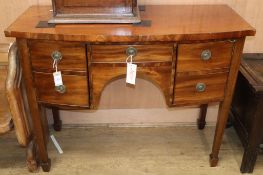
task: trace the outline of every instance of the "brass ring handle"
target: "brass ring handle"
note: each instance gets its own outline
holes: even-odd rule
[[[63,94],[66,92],[66,86],[65,85],[61,85],[59,86],[55,86],[55,90],[60,93]]]
[[[204,83],[197,83],[196,88],[197,92],[204,92],[206,89],[206,84]]]
[[[204,61],[210,60],[212,56],[212,52],[209,50],[205,50],[203,51],[202,51],[201,55],[201,59]]]
[[[137,54],[137,49],[133,47],[128,47],[126,50],[126,55],[129,56],[136,56]]]
[[[51,56],[53,59],[54,60],[58,61],[62,59],[62,55],[61,52],[57,51],[53,51],[51,55]]]

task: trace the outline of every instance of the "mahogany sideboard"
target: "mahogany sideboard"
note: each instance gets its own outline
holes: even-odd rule
[[[108,83],[117,79],[125,77],[126,71],[126,58],[130,55],[134,56],[133,63],[137,64],[137,77],[147,79],[162,90],[168,107],[198,105],[204,108],[211,102],[220,102],[220,106],[210,160],[211,167],[217,166],[218,156],[234,90],[244,44],[246,36],[255,36],[255,30],[227,5],[157,5],[155,6],[145,6],[140,13],[142,22],[138,24],[71,24],[49,25],[45,22],[52,18],[51,6],[33,6],[20,16],[5,32],[6,37],[15,37],[22,69],[23,77],[27,92],[27,96],[31,114],[34,138],[29,146],[37,153],[38,160],[44,171],[50,171],[51,162],[48,156],[47,147],[48,136],[45,117],[41,110],[42,106],[55,107],[59,109],[96,109],[99,103],[101,92]],[[58,59],[58,70],[62,72],[63,85],[55,87],[53,76],[53,61]]]

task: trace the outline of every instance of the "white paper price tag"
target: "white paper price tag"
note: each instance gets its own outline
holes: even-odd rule
[[[136,76],[137,72],[137,66],[136,64],[128,63],[127,64],[127,68],[126,83],[127,83],[135,85]]]
[[[59,86],[63,85],[62,77],[61,72],[62,71],[57,71],[59,72],[54,72],[53,74],[55,86]]]

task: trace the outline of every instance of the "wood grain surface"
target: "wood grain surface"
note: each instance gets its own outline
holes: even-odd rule
[[[36,87],[37,92],[38,100],[39,101],[43,103],[47,103],[65,105],[87,106],[89,106],[89,94],[87,77],[85,76],[63,75],[62,74],[63,83],[66,87],[66,92],[62,94],[56,91],[55,92],[55,87],[53,78],[53,74],[45,73],[35,73],[34,76]]]
[[[91,77],[92,86],[91,90],[93,106],[97,108],[99,103],[101,94],[106,85],[113,81],[117,79],[124,78],[126,74],[127,71],[126,64],[121,64],[115,65],[109,64],[93,63],[92,65],[91,74],[90,79]],[[163,93],[165,97],[167,104],[167,105],[171,105],[171,88],[173,87],[172,74],[172,63],[166,62],[162,64],[158,63],[148,64],[147,63],[143,65],[138,64],[137,75],[138,79],[139,77],[141,78],[149,80],[160,89]],[[121,95],[120,92],[119,95]]]
[[[136,63],[139,62],[166,62],[164,61],[170,62],[172,61],[173,53],[173,44],[164,44],[162,45],[159,44],[155,45],[92,45],[92,60],[90,60],[94,63],[104,62],[121,63],[126,63],[127,56],[126,51],[129,47],[135,48],[137,51],[137,55],[133,57],[132,61]]]
[[[225,85],[227,81],[228,73],[229,72],[225,72],[221,73],[213,74],[208,74],[192,76],[178,76],[176,77],[175,86],[175,91],[174,104],[178,106],[193,104],[206,104],[211,102],[220,101],[224,99],[225,89]],[[205,83],[207,89],[203,92],[197,92],[196,87],[197,83]]]
[[[229,68],[230,65],[233,46],[233,43],[232,43],[228,41],[221,41],[217,42],[202,43],[192,44],[179,44],[178,49],[177,72],[189,72],[193,71],[210,70],[226,68]],[[206,50],[209,50],[211,53],[211,58],[208,60],[202,60],[201,57],[202,52]]]
[[[63,71],[87,72],[86,71],[86,47],[84,43],[65,42],[43,41],[33,40],[29,42],[30,56],[33,70],[35,71],[54,72],[56,68],[53,68],[53,59],[51,56],[54,51],[58,51],[62,54],[62,58],[58,63],[58,70]]]
[[[229,112],[233,96],[238,73],[241,60],[242,53],[244,46],[245,38],[239,38],[235,44],[233,51],[229,75],[227,81],[225,88],[225,94],[224,99],[220,104],[219,110],[216,127],[214,139],[213,144],[212,151],[210,155],[210,165],[213,167],[217,166],[218,161],[219,157],[218,156],[222,140],[229,115]]]
[[[144,20],[151,20],[151,26],[147,27],[135,26],[127,24],[115,24],[115,25],[99,24],[89,25],[79,24],[77,28],[75,25],[58,25],[54,28],[50,28],[45,30],[35,27],[39,21],[49,20],[51,17],[50,6],[40,7],[33,6],[19,17],[12,25],[5,30],[5,35],[8,37],[12,37],[38,39],[46,39],[78,41],[101,42],[123,42],[170,41],[193,40],[221,39],[226,38],[231,38],[255,35],[255,29],[253,28],[235,12],[229,7],[225,5],[203,5],[191,6],[181,5],[167,6],[147,6],[145,11],[141,13],[141,18]],[[187,10],[188,15],[184,14]],[[157,13],[161,11],[166,13]]]
[[[86,1],[88,0],[53,0],[53,1],[55,8],[56,14],[105,14],[109,15],[110,14],[132,14],[133,0],[101,0],[103,1],[92,0]]]
[[[178,0],[138,0],[139,4],[155,5],[159,4],[170,4],[168,5],[177,4],[192,4],[190,5],[197,4],[227,4],[232,8],[241,16],[257,29],[257,37],[249,37],[245,45],[244,52],[262,52],[263,50],[261,46],[263,42],[263,24],[262,22],[263,18],[263,14],[261,8],[263,5],[263,0],[253,0],[253,3],[251,3],[251,0],[243,0],[241,1],[233,0]],[[3,31],[14,21],[16,17],[23,13],[29,6],[34,5],[51,5],[51,0],[28,0],[24,1],[18,0],[2,0],[0,8],[0,30]],[[3,32],[0,35],[0,43],[10,43],[14,39],[5,37]]]

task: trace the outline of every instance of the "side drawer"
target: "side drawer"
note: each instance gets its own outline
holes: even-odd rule
[[[217,42],[200,43],[194,44],[179,44],[178,49],[177,72],[186,72],[210,70],[229,68],[232,56],[232,53],[233,43],[229,41],[219,41]]]
[[[30,55],[31,59],[32,67],[34,71],[45,72],[52,72],[54,71],[53,66],[53,61],[52,54],[56,51],[58,51],[61,55],[61,59],[58,64],[58,69],[64,71],[75,71],[86,72],[86,48],[85,44],[76,42],[66,42],[52,41],[48,41],[31,40],[29,43]]]
[[[53,74],[49,73],[34,73],[34,77],[35,85],[37,92],[37,97],[39,102],[41,102],[49,104],[70,105],[75,106],[79,106],[88,107],[89,105],[89,95],[87,77],[85,76],[65,75],[62,75],[63,83],[66,87],[66,91],[63,93],[61,93],[55,90],[55,87],[53,78]]]
[[[228,72],[221,72],[223,73],[209,74],[202,75],[180,76],[180,75],[176,77],[176,80],[174,92],[174,103],[176,106],[187,105],[206,104],[210,102],[215,102],[220,101],[224,99],[225,90],[225,86],[227,81],[228,76]]]
[[[172,61],[173,53],[173,44],[165,44],[161,45],[93,45],[92,48],[92,62],[96,63],[100,63],[100,62],[104,63],[107,62],[111,63],[115,62],[120,63],[125,63],[126,61],[127,55],[126,53],[129,48],[135,49],[137,54],[134,58],[133,56],[133,62],[170,62]]]

